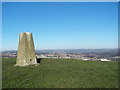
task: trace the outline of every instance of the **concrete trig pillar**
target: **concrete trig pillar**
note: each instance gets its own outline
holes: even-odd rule
[[[23,66],[32,65],[36,65],[37,63],[36,57],[35,54],[34,43],[32,35],[32,33],[24,32],[26,33],[20,33],[19,39],[19,43],[17,56],[17,60],[15,66]]]

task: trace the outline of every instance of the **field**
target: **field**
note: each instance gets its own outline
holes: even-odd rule
[[[19,67],[15,67],[14,65],[16,62],[16,58],[9,58],[7,59],[3,58],[3,62],[2,75],[2,87],[5,88],[118,88],[118,63],[116,62],[111,62],[91,61],[86,61],[75,59],[42,59],[41,63],[37,66]]]

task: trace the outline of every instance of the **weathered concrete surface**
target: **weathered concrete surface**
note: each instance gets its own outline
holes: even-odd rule
[[[26,33],[20,33],[19,39],[19,43],[17,56],[17,60],[15,66],[23,66],[32,65],[36,65],[37,63],[36,57],[35,54],[34,44],[33,40],[32,33],[24,32]]]

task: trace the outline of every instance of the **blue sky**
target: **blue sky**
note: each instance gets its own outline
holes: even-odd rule
[[[17,50],[18,47],[19,33],[24,32],[29,32],[33,33],[34,42],[36,51],[38,49],[70,49],[91,48],[117,48],[118,44],[118,3],[116,2],[65,2],[35,2],[13,2],[9,3],[5,2],[3,4],[2,10],[3,9],[2,13],[3,21],[2,25],[3,31],[2,30],[3,44],[3,50]]]

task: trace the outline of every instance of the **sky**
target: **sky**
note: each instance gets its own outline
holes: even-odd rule
[[[87,48],[92,49],[97,48],[117,48],[118,46],[118,3],[116,2],[3,2],[2,7],[2,49],[5,50],[18,50],[19,33],[26,32],[30,32],[34,35],[33,36],[35,47],[36,50],[41,49],[76,49]]]

